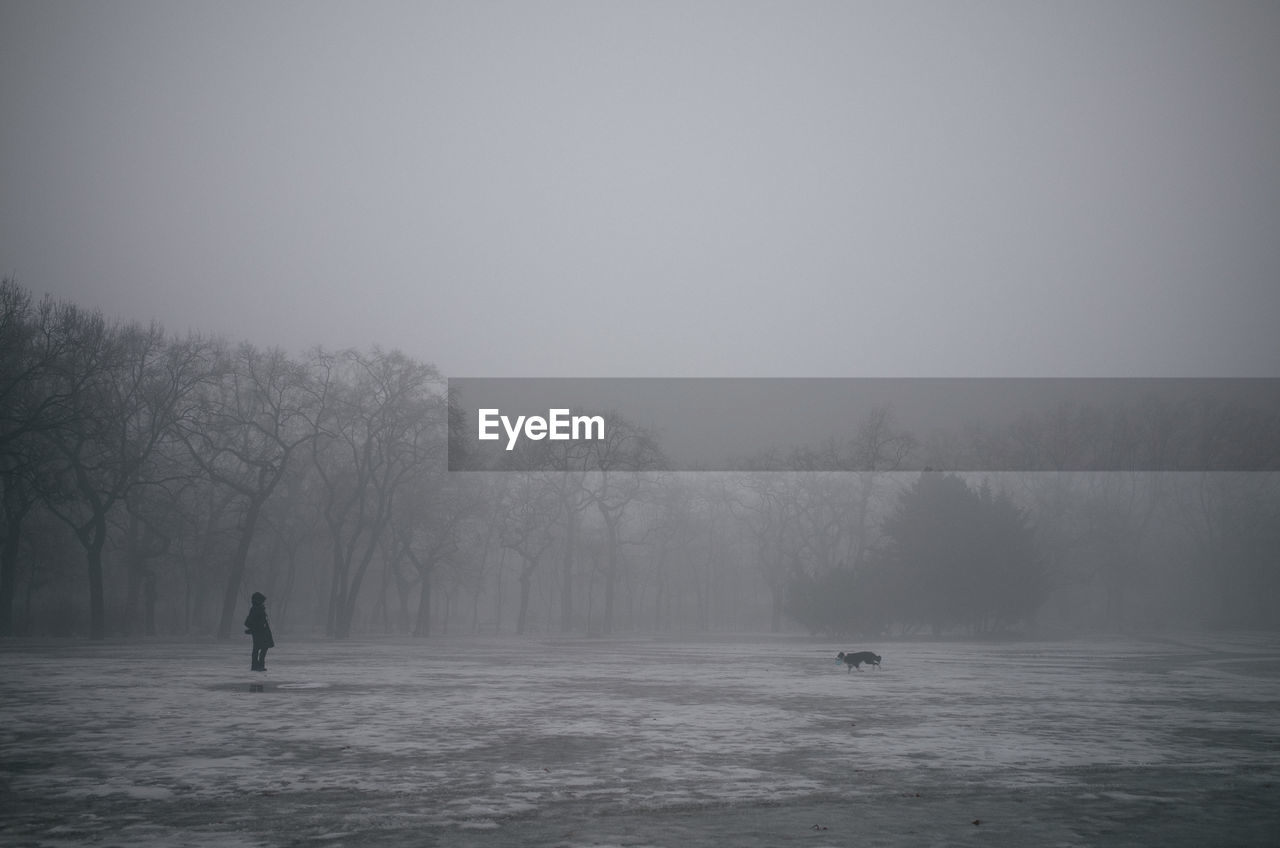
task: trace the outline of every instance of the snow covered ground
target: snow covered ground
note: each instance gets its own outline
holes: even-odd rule
[[[1280,643],[1271,635],[1235,634],[1164,639],[1083,639],[1069,642],[844,644],[796,639],[410,640],[288,641],[269,653],[267,674],[248,672],[249,643],[0,642],[0,845],[406,845],[844,846],[989,845],[1280,845]],[[866,647],[884,655],[883,669],[846,673],[835,652]]]

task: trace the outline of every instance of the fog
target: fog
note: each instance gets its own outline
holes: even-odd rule
[[[453,376],[920,376],[1275,376],[1280,362],[1272,325],[1280,306],[1275,139],[1280,133],[1280,60],[1273,49],[1280,13],[1269,4],[1055,3],[1015,9],[986,1],[953,7],[871,3],[517,4],[7,3],[0,10],[0,96],[6,123],[0,146],[0,269],[24,285],[121,316],[302,351],[314,345],[399,348]]]
[[[1098,398],[1066,401],[1034,382],[928,381],[937,396],[1051,398],[1042,410],[971,424],[925,416],[928,432],[903,423],[890,403],[828,418],[836,434],[819,441],[766,444],[725,470],[693,470],[665,455],[666,435],[616,410],[600,409],[596,431],[573,438],[495,436],[481,452],[483,433],[436,368],[396,351],[316,348],[301,357],[214,337],[168,335],[156,324],[116,323],[68,301],[39,300],[9,280],[0,285],[3,326],[5,543],[0,550],[0,634],[231,638],[250,593],[266,593],[276,628],[299,636],[560,634],[797,632],[838,637],[1037,636],[1200,627],[1276,627],[1280,590],[1273,565],[1280,554],[1280,404],[1276,381],[1107,381]],[[857,381],[735,382],[679,381],[675,395],[691,410],[700,391],[720,410],[728,393],[780,411],[770,398],[815,398],[780,408],[803,420]],[[516,382],[557,398],[567,381]],[[755,423],[730,417],[720,425],[732,434]]]
[[[10,2],[0,7],[0,673],[0,842],[166,844],[776,844],[809,837],[838,844],[1268,844],[1273,833],[1280,562],[1280,241],[1280,6],[1256,3],[468,2]],[[601,437],[481,444],[473,406],[493,386],[542,415],[592,377]],[[248,669],[243,618],[261,591],[275,639],[264,669]],[[845,669],[837,650],[883,654],[883,666]]]

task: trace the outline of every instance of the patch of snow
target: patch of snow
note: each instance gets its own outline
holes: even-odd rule
[[[125,812],[239,807],[248,799],[275,809],[334,815],[333,826],[307,833],[306,841],[356,832],[357,817],[376,813],[413,827],[520,831],[516,821],[579,806],[615,814],[858,798],[895,786],[943,780],[1004,790],[1077,787],[1100,769],[1161,769],[1170,774],[1221,774],[1226,768],[1261,774],[1277,768],[1274,741],[1280,715],[1280,650],[1266,640],[1237,636],[1197,651],[1180,641],[1089,639],[1066,643],[884,643],[869,646],[885,657],[882,670],[849,673],[830,660],[842,646],[796,640],[754,643],[587,642],[477,641],[302,643],[277,648],[272,662],[290,681],[254,693],[241,680],[241,653],[221,645],[77,644],[33,651],[7,641],[0,653],[0,775],[12,797],[32,808],[86,801]],[[241,825],[213,818],[205,830],[138,832],[141,842],[206,845]],[[1120,787],[1092,792],[1097,803],[1122,805],[1157,799]],[[114,832],[109,818],[64,832],[68,842]],[[46,841],[60,837],[43,824],[30,826]],[[1227,663],[1215,651],[1235,652]]]

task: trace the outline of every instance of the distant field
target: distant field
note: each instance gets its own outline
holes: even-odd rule
[[[226,644],[0,642],[0,845],[264,845],[862,846],[977,845],[1280,845],[1280,644],[1272,635],[1231,636],[1012,643],[842,643],[804,640],[451,640],[282,643],[269,654],[267,675],[248,672],[248,641]],[[847,673],[834,654],[842,648],[872,648],[885,657],[882,670]]]

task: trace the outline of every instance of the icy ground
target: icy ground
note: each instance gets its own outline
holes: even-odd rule
[[[1275,845],[1280,844],[1280,644],[1273,635],[1246,635],[1012,643],[841,643],[804,640],[474,640],[289,642],[270,652],[266,675],[248,672],[249,641],[224,644],[0,642],[0,845],[225,846],[229,845],[566,846]],[[884,655],[883,669],[846,673],[835,652],[866,647]]]

